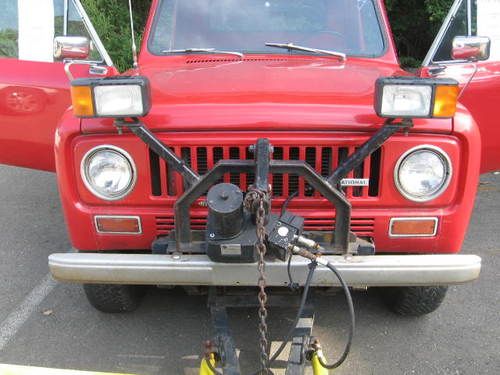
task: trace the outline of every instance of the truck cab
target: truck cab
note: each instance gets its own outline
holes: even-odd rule
[[[268,200],[267,248],[276,223],[286,224],[321,248],[323,257],[336,264],[350,286],[380,287],[390,307],[400,314],[421,315],[436,310],[444,297],[447,285],[473,281],[480,273],[479,257],[459,254],[471,215],[480,174],[500,168],[500,158],[494,112],[500,89],[498,51],[483,1],[456,0],[422,68],[415,74],[401,69],[383,0],[261,1],[153,0],[136,66],[119,75],[79,1],[41,1],[29,9],[19,0],[15,16],[0,26],[13,48],[2,52],[0,162],[56,172],[67,225],[74,252],[52,255],[49,262],[53,274],[58,280],[83,283],[91,304],[104,311],[129,311],[137,306],[140,285],[255,286],[257,281],[257,256],[254,238],[246,248],[246,228],[254,232],[250,208],[241,206],[246,196],[263,181]],[[266,258],[269,286],[288,285],[287,260],[295,280],[304,283],[308,263],[285,249],[283,259],[269,251]],[[318,287],[339,285],[329,273],[319,271],[312,284]],[[220,232],[241,219],[244,224],[218,242]],[[59,54],[47,53],[49,41],[56,38]],[[35,32],[47,45],[32,46]],[[22,23],[31,18],[39,20],[38,28]],[[227,202],[236,202],[237,209],[228,212]],[[258,152],[261,145],[270,145],[267,151]],[[82,36],[92,43],[82,45]],[[285,222],[286,211],[293,219]]]

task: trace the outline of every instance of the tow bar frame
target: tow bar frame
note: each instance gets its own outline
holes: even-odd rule
[[[201,364],[200,375],[218,375],[222,366],[223,374],[237,375],[241,373],[235,346],[230,332],[227,308],[258,307],[257,301],[235,296],[217,294],[227,286],[255,286],[257,279],[256,264],[251,262],[231,263],[212,258],[204,245],[209,243],[203,232],[190,229],[190,206],[226,173],[255,173],[257,190],[266,190],[268,173],[298,175],[333,204],[336,212],[334,233],[320,234],[314,239],[293,233],[293,239],[284,245],[273,237],[276,228],[281,229],[287,225],[294,231],[293,222],[267,212],[271,229],[266,241],[279,250],[274,255],[276,259],[266,259],[267,275],[266,286],[283,286],[287,274],[306,288],[310,286],[343,286],[352,318],[354,313],[348,286],[404,286],[460,284],[478,278],[482,259],[473,255],[374,255],[375,247],[373,243],[357,237],[350,232],[351,216],[351,205],[340,189],[340,181],[395,133],[401,130],[406,131],[413,125],[409,119],[395,125],[391,119],[326,178],[321,176],[304,160],[269,160],[272,147],[267,139],[258,139],[254,148],[255,160],[220,160],[212,170],[201,176],[191,168],[137,119],[116,119],[115,124],[120,132],[124,128],[136,135],[173,169],[182,175],[186,189],[175,205],[175,232],[168,238],[159,238],[152,246],[152,254],[119,254],[75,253],[53,254],[48,258],[52,275],[59,280],[69,282],[140,285],[184,285],[209,286],[209,307],[215,332],[214,338],[209,344]],[[311,363],[314,375],[324,375],[341,364],[348,354],[353,328],[346,349],[340,360],[329,366],[323,355],[320,343],[311,337],[314,319],[313,304],[306,304],[305,293],[300,303],[294,304],[292,298],[271,294],[267,305],[275,307],[301,307],[292,335],[285,340],[292,343],[286,370],[287,375],[303,375],[307,364]],[[304,273],[311,264],[323,266],[304,281]],[[290,256],[287,268],[283,261],[283,254]],[[252,212],[245,212],[249,223]]]
[[[129,121],[122,119],[115,120],[115,125],[120,131],[124,128],[129,130],[143,141],[160,157],[166,161],[171,168],[182,175],[187,191],[176,201],[174,217],[175,225],[175,247],[178,254],[191,252],[193,248],[190,208],[195,201],[199,198],[226,173],[251,173],[255,171],[258,185],[260,176],[264,176],[267,182],[267,173],[292,174],[302,177],[334,206],[336,212],[334,233],[332,237],[331,250],[336,253],[349,254],[351,249],[350,245],[353,236],[350,231],[352,206],[338,187],[342,178],[362,163],[364,159],[380,148],[385,141],[398,131],[410,129],[414,125],[409,119],[395,125],[392,119],[387,120],[383,127],[378,131],[342,163],[329,177],[325,178],[316,172],[305,160],[269,160],[258,156],[269,154],[260,152],[259,147],[270,145],[267,139],[258,139],[254,147],[255,160],[221,160],[203,176],[194,171],[167,146],[163,143],[136,117]]]
[[[257,300],[250,300],[247,295],[237,295],[219,294],[216,287],[210,287],[208,297],[208,307],[210,312],[213,330],[213,339],[206,343],[206,361],[210,354],[214,354],[224,375],[241,375],[240,365],[231,332],[227,309],[259,307]],[[298,323],[294,330],[285,375],[303,375],[311,358],[310,352],[313,339],[312,334],[314,319],[314,306],[310,302],[305,305]],[[300,295],[270,295],[267,306],[279,308],[297,308],[300,303]],[[213,371],[208,368],[208,372],[200,371],[200,375],[214,375]]]
[[[124,127],[137,136],[145,143],[174,170],[182,175],[186,188],[183,194],[175,203],[175,237],[169,239],[177,257],[190,252],[193,247],[193,232],[191,228],[190,207],[227,173],[255,173],[256,179],[254,190],[265,196],[269,190],[268,173],[285,174],[293,174],[305,179],[310,186],[324,196],[335,208],[336,215],[334,232],[325,248],[313,241],[305,240],[308,248],[312,242],[315,249],[321,248],[321,252],[328,251],[345,256],[356,254],[358,238],[350,232],[352,206],[339,187],[341,179],[363,162],[365,158],[378,149],[392,135],[402,129],[407,129],[412,126],[411,120],[398,124],[393,124],[393,120],[388,120],[383,127],[351,155],[327,178],[322,177],[304,160],[271,160],[272,147],[267,139],[258,139],[253,147],[254,160],[221,160],[210,170],[202,176],[193,170],[166,145],[159,140],[138,118],[116,120],[115,124],[120,132]],[[227,308],[250,307],[259,306],[259,315],[268,306],[274,306],[278,296],[274,296],[268,301],[265,291],[266,281],[264,274],[266,247],[263,243],[262,235],[271,215],[270,197],[267,208],[260,202],[259,216],[250,209],[257,231],[258,243],[261,243],[259,267],[260,272],[259,285],[260,289],[259,302],[226,295],[218,295],[216,286],[210,287],[208,303],[215,333],[214,340],[206,344],[205,353],[200,369],[200,375],[221,374],[215,365],[220,364],[225,375],[240,375],[241,371],[235,346],[230,331],[228,319]],[[310,270],[298,316],[291,339],[292,343],[286,370],[286,375],[297,375],[304,374],[307,360],[311,361],[315,375],[324,374],[329,367],[323,359],[319,342],[311,339],[314,317],[312,304],[306,304],[307,293],[317,262],[332,269],[341,283],[348,299],[352,319],[350,336],[351,340],[354,328],[354,313],[348,287],[334,266],[305,249],[301,250],[287,237],[288,229],[281,223],[283,216],[276,221],[280,229],[287,229],[281,238],[272,243],[278,250],[278,258],[285,260],[287,255],[299,254],[315,263]],[[261,361],[263,373],[268,374],[269,365],[269,345],[265,354],[267,326],[261,317],[259,328],[261,332]],[[290,307],[290,297],[277,305]],[[342,360],[337,363],[341,364],[347,355],[350,345],[350,340]],[[221,199],[228,199],[227,193],[221,193]],[[300,237],[300,228],[295,236]]]

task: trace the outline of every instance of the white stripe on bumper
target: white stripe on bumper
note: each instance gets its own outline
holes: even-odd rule
[[[83,283],[97,283],[167,285],[206,285],[229,286],[256,286],[258,275],[256,264],[230,264],[212,262],[206,255],[183,255],[179,257],[166,255],[115,254],[57,253],[49,256],[49,267],[54,278],[61,281]],[[474,255],[377,255],[373,256],[325,256],[325,258],[337,267],[350,286],[402,286],[459,284],[478,279],[481,267],[481,258]],[[272,286],[285,286],[288,281],[285,262],[272,261],[266,263],[267,285]],[[321,265],[316,271],[312,282],[313,286],[339,286],[338,282],[332,272]],[[303,284],[306,280],[308,260],[294,256],[292,263],[292,274],[295,281]]]

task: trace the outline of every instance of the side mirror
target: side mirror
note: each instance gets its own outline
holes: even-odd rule
[[[490,54],[490,50],[491,42],[489,37],[473,36],[458,36],[453,39],[452,54],[452,58],[455,60],[480,61],[488,60]]]
[[[57,60],[63,60],[67,59],[74,60],[84,60],[88,58],[90,54],[92,48],[90,40],[86,37],[72,36],[59,36],[54,39],[54,58]]]

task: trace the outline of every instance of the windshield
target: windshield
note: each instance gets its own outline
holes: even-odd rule
[[[219,50],[249,53],[287,53],[264,45],[269,42],[288,43],[319,49],[338,51],[352,56],[380,56],[384,50],[384,40],[373,0],[161,0],[148,46],[152,53],[160,55],[196,48],[212,48]],[[295,54],[304,54],[309,53],[304,51],[290,51]]]

